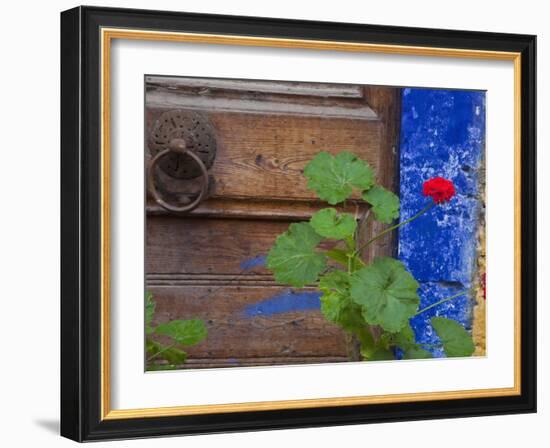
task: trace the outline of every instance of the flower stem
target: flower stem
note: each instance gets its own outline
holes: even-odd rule
[[[365,248],[383,236],[402,226],[411,222],[419,217],[431,209],[435,204],[435,202],[432,202],[426,206],[426,207],[410,218],[386,229],[379,234],[369,240],[357,249],[355,253],[359,253]]]
[[[441,300],[426,307],[418,311],[415,315],[416,316],[426,311],[439,305],[454,299],[460,296],[467,294],[470,290],[466,290],[461,292]]]

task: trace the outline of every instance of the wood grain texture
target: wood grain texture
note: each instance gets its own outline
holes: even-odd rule
[[[261,114],[232,113],[209,113],[209,117],[215,128],[218,149],[214,165],[210,171],[212,187],[210,191],[210,198],[258,198],[276,200],[317,201],[315,194],[307,188],[305,178],[302,173],[305,166],[318,152],[325,151],[336,154],[342,151],[350,151],[367,160],[377,171],[380,164],[379,152],[381,147],[382,125],[379,121],[369,121],[342,119],[331,119],[323,117],[292,117],[285,115],[268,116]],[[197,191],[197,182],[172,180],[167,175],[161,178],[168,190],[181,193],[192,193]],[[148,108],[147,126],[150,130],[155,119],[167,109]]]
[[[273,200],[251,199],[242,198],[235,199],[212,198],[201,203],[192,213],[192,217],[220,218],[229,219],[278,220],[289,221],[304,220],[308,220],[312,214],[327,205],[319,202],[280,200],[278,201]],[[355,214],[365,207],[364,201],[349,200],[345,205],[334,206],[338,211]],[[149,199],[146,205],[146,213],[151,216],[160,216],[170,214],[165,209],[160,206],[153,200]]]
[[[318,309],[305,312],[290,312],[278,315],[251,318],[244,315],[246,307],[284,291],[282,287],[248,286],[244,285],[216,287],[212,286],[186,286],[180,287],[153,286],[148,289],[154,294],[157,305],[157,310],[154,323],[159,323],[174,319],[200,318],[204,320],[209,331],[208,337],[201,343],[186,350],[192,359],[201,359],[202,366],[220,363],[219,359],[231,359],[233,365],[240,365],[239,359],[261,358],[263,363],[287,363],[289,357],[296,361],[302,358],[318,358],[321,362],[325,358],[344,358],[347,353],[345,337],[337,327],[326,321]],[[184,367],[199,367],[196,363]]]
[[[180,77],[159,76],[145,76],[147,94],[158,91],[166,91],[174,93],[186,93],[201,96],[229,95],[233,93],[241,97],[244,93],[249,98],[258,98],[271,97],[275,95],[287,95],[329,98],[363,98],[364,94],[361,86],[352,84],[317,83],[259,80],[251,80],[223,78]]]
[[[399,190],[398,161],[399,135],[401,112],[400,104],[401,90],[391,87],[365,86],[364,90],[367,100],[377,112],[381,122],[380,146],[378,153],[377,176],[378,182],[386,188],[398,194]],[[394,232],[383,237],[370,247],[363,255],[367,259],[371,260],[378,256],[390,256],[395,255],[396,246],[396,233]],[[376,222],[367,227],[365,238],[367,240],[378,234],[389,226]]]
[[[240,265],[246,259],[267,253],[277,235],[288,229],[288,222],[244,220],[237,223],[233,220],[211,219],[183,219],[176,216],[161,216],[148,219],[146,253],[146,273],[183,273],[223,275],[227,274],[236,275],[242,271]],[[256,268],[257,273],[269,273],[263,268]]]
[[[175,216],[158,216],[148,219],[147,225],[145,270],[147,274],[211,274],[210,281],[217,275],[222,280],[228,281],[228,276],[242,275],[245,271],[248,275],[272,275],[263,265],[244,271],[240,264],[251,258],[267,254],[278,236],[287,230],[290,222],[277,220],[257,220],[249,219],[236,221],[232,219],[182,218]],[[326,241],[321,247],[330,248],[336,246],[335,242]]]
[[[334,362],[359,359],[356,341],[351,340],[337,327],[327,322],[318,309],[285,312],[266,316],[247,316],[244,309],[289,289],[275,283],[270,272],[263,265],[243,271],[242,261],[267,253],[278,235],[286,231],[291,222],[306,220],[316,211],[325,206],[306,185],[303,168],[320,150],[336,154],[345,150],[353,152],[374,166],[380,183],[395,191],[395,170],[398,129],[399,89],[376,87],[284,83],[255,81],[215,80],[155,78],[147,90],[146,129],[150,129],[162,112],[178,107],[203,108],[215,128],[218,146],[216,159],[210,173],[209,198],[188,216],[169,215],[149,198],[147,203],[146,270],[147,287],[155,296],[157,303],[156,323],[172,319],[203,318],[209,330],[209,337],[197,346],[188,348],[190,358],[183,368],[213,368],[237,366]],[[173,200],[184,200],[200,187],[196,180],[174,180],[159,172],[159,182]],[[363,252],[366,261],[380,255],[391,255],[394,249],[394,236],[389,235]],[[368,205],[355,196],[344,209],[360,218],[368,211]],[[385,227],[370,221],[362,237],[364,241]],[[285,103],[287,112],[268,110],[275,103]],[[334,117],[336,109],[348,111],[338,118]],[[188,101],[195,94],[196,102]]]

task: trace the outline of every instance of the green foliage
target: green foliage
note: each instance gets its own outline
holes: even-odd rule
[[[350,276],[344,271],[335,270],[321,277],[319,284],[319,288],[323,293],[321,300],[321,311],[328,320],[341,326],[348,331],[355,331],[363,327],[364,323],[360,316],[360,308],[352,302],[349,293],[349,284]]]
[[[338,249],[330,249],[325,252],[325,255],[332,260],[337,262],[344,267],[354,271],[365,265],[360,258],[355,254],[348,250]]]
[[[337,294],[343,296],[349,295],[349,276],[346,272],[338,270],[334,270],[321,277],[319,284],[319,288],[324,294],[328,295],[333,294]]]
[[[354,187],[363,190],[367,190],[373,186],[374,182],[374,172],[370,166],[352,153],[348,152],[342,152],[335,156],[325,152],[319,152],[304,169],[304,174],[308,180],[308,187],[316,192],[320,199],[327,201],[331,205],[338,204],[351,196]]]
[[[418,359],[431,358],[432,356],[430,352],[422,348],[419,344],[415,343],[415,338],[414,333],[409,323],[407,323],[402,329],[399,333],[392,335],[392,342],[403,351],[403,355],[404,359]]]
[[[372,238],[361,246],[356,240],[362,229],[357,229],[357,218],[348,213],[340,213],[334,208],[324,208],[312,215],[310,222],[292,223],[288,230],[277,238],[267,257],[267,266],[273,273],[278,283],[299,287],[317,284],[322,293],[321,300],[321,311],[326,319],[352,335],[360,343],[360,352],[364,360],[393,360],[399,348],[405,359],[431,358],[431,354],[424,345],[416,342],[414,333],[409,323],[411,317],[424,311],[419,309],[418,283],[401,262],[390,257],[379,257],[367,265],[361,258],[361,251],[381,235]],[[303,169],[308,181],[308,187],[316,192],[319,198],[332,205],[340,203],[351,197],[354,189],[359,189],[362,198],[370,204],[374,215],[360,221],[368,225],[370,218],[388,224],[399,217],[399,199],[395,194],[376,184],[372,168],[353,154],[345,151],[334,156],[326,152],[321,152]],[[469,356],[474,352],[471,338],[461,325],[447,319],[451,324],[434,318],[433,325],[440,337],[447,356]],[[410,219],[383,231],[388,232],[411,221]],[[324,250],[321,244],[324,239],[329,240],[330,249]],[[415,216],[415,218],[430,210],[426,209]]]
[[[366,322],[372,325],[379,325],[385,330],[392,332],[399,332],[407,323],[409,318],[413,316],[416,312],[420,301],[417,292],[419,285],[400,261],[387,257],[378,258],[371,264],[361,269],[354,274],[351,280],[351,298],[362,307],[362,313]]]
[[[414,333],[409,323],[407,323],[401,330],[400,332],[393,335],[392,338],[393,342],[400,348],[405,351],[416,346]]]
[[[378,221],[389,224],[399,216],[399,198],[392,192],[380,186],[376,185],[367,191],[362,195],[362,198],[372,205],[372,209],[375,216]]]
[[[453,320],[442,317],[433,317],[431,320],[432,325],[437,334],[441,339],[445,353],[449,357],[462,357],[471,356],[475,349],[471,336],[469,334],[461,324]]]
[[[148,372],[149,371],[159,371],[174,370],[178,368],[178,366],[173,364],[152,364],[147,367]]]
[[[337,211],[333,208],[325,208],[315,213],[311,218],[310,223],[314,230],[322,237],[333,239],[344,239],[348,237],[352,237],[356,229],[357,223],[354,217],[347,213],[337,214]]]
[[[182,364],[186,361],[187,357],[187,353],[182,350],[175,348],[176,347],[165,346],[158,342],[151,340],[147,340],[146,345],[147,353],[149,357],[155,356],[156,357],[160,356],[171,364]]]
[[[146,292],[145,299],[146,297],[145,314],[146,335],[152,334],[153,330],[151,326],[153,318],[155,313],[156,303],[154,302],[152,293]]]
[[[194,319],[189,320],[173,320],[166,323],[160,324],[154,330],[155,334],[168,336],[180,345],[187,346],[197,344],[205,338],[207,334],[206,326],[202,320]]]
[[[420,359],[433,358],[432,354],[428,351],[418,346],[414,347],[412,347],[405,351],[404,354],[404,359]]]
[[[197,344],[207,337],[207,330],[203,321],[198,319],[182,320],[173,320],[153,327],[152,323],[154,318],[156,305],[152,293],[146,291],[145,300],[145,317],[147,370],[168,370],[176,368],[187,360],[187,354],[180,346],[189,346]],[[172,342],[167,345],[163,344],[152,337],[154,335],[159,335],[169,337]],[[152,361],[161,359],[165,360],[168,364],[156,364]]]
[[[302,287],[316,281],[320,272],[326,267],[326,255],[315,250],[322,239],[315,231],[309,223],[292,223],[287,231],[278,237],[273,247],[270,251],[267,258],[267,265],[274,273],[277,282],[291,285],[297,287]]]
[[[381,361],[394,360],[395,356],[391,350],[387,348],[378,348],[371,352],[366,351],[362,349],[362,355],[370,361]]]

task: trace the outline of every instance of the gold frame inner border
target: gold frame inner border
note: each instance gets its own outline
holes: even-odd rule
[[[101,373],[101,420],[193,415],[234,412],[293,409],[407,402],[508,396],[521,395],[521,323],[520,318],[521,290],[520,240],[521,226],[521,53],[445,48],[395,45],[243,36],[154,31],[134,29],[101,28],[101,220]],[[110,100],[110,56],[111,42],[116,39],[195,43],[207,44],[286,48],[424,56],[513,61],[514,65],[514,259],[514,386],[505,388],[361,396],[292,400],[254,402],[127,409],[111,409],[110,330]]]

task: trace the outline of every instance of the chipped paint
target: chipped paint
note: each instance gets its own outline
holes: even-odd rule
[[[243,270],[249,270],[257,267],[261,267],[265,265],[267,256],[265,255],[260,255],[244,260],[240,265],[240,269]]]
[[[429,202],[421,193],[422,183],[429,178],[439,176],[452,179],[458,193],[448,204],[436,207],[425,215],[400,229],[398,239],[399,257],[420,283],[421,308],[429,305],[463,290],[471,288],[473,280],[476,276],[478,251],[478,234],[481,207],[479,178],[483,163],[485,130],[485,92],[464,90],[416,89],[403,89],[400,161],[400,180],[401,220],[406,220]],[[439,341],[429,322],[431,317],[438,315],[458,320],[468,329],[472,329],[472,312],[475,299],[469,294],[436,307],[412,319],[411,323],[418,342],[433,344]],[[441,350],[431,350],[435,356],[443,356]]]
[[[322,293],[318,291],[295,291],[291,289],[287,289],[269,298],[248,306],[243,311],[244,316],[248,318],[259,317],[269,317],[278,314],[312,310],[316,310],[320,308],[320,297]]]

